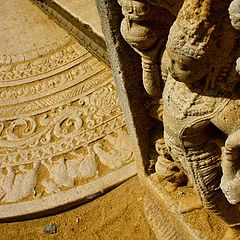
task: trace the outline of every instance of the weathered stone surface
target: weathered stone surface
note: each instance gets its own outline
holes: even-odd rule
[[[80,0],[75,1],[53,0],[31,0],[35,3],[49,15],[59,25],[64,28],[67,32],[75,37],[81,45],[85,47],[89,51],[96,57],[100,60],[109,65],[108,56],[104,39],[103,34],[101,30],[99,17],[97,12],[96,5],[94,0],[86,0],[88,1]]]
[[[149,161],[141,161],[142,158],[147,159],[149,155],[149,130],[152,126],[152,121],[149,116],[145,104],[145,100],[147,99],[142,82],[142,75],[141,62],[140,58],[126,42],[123,38],[120,31],[120,27],[123,16],[122,17],[121,9],[117,2],[118,1],[97,1],[97,5],[101,18],[101,22],[109,55],[110,62],[114,77],[122,108],[128,128],[129,134],[134,145],[134,149],[137,155],[139,169],[143,169],[138,173],[143,174],[149,167]]]
[[[141,161],[145,168],[139,168],[141,178],[150,193],[149,195],[158,207],[159,202],[168,203],[172,192],[178,192],[181,187],[193,188],[199,196],[207,214],[212,221],[211,213],[218,215],[217,224],[225,226],[226,233],[222,235],[224,239],[239,239],[240,214],[238,203],[240,198],[239,183],[239,131],[240,127],[239,88],[239,33],[235,30],[239,30],[239,1],[221,1],[203,0],[167,1],[137,0],[129,1],[119,0],[123,16],[118,14],[118,25],[111,23],[111,16],[118,11],[107,1],[98,4],[106,11],[101,10],[103,22],[107,15],[111,26],[104,31],[109,45],[115,47],[110,53],[113,67],[117,63],[115,52],[124,52],[118,41],[118,32],[120,28],[123,37],[140,56],[143,73],[141,78],[149,99],[142,97],[148,109],[148,116],[152,116],[158,121],[152,129],[146,129],[146,135],[136,129],[136,139],[143,139],[149,142],[149,156],[143,155]],[[218,230],[206,231],[196,228],[193,220],[197,215],[195,209],[200,208],[200,200],[191,203],[190,193],[186,190],[187,201],[179,204],[181,209],[180,214],[174,214],[172,219],[183,226],[186,225],[186,232],[182,229],[174,229],[178,234],[184,234],[182,239],[219,239]],[[116,74],[116,79],[123,82],[124,88],[131,92],[127,80],[124,76],[125,72],[137,78],[129,66],[124,64],[123,53],[118,58],[123,78]],[[192,220],[188,221],[182,216],[183,212],[193,212]],[[168,207],[165,203],[158,216],[166,214]],[[137,109],[133,108],[131,117],[136,125],[140,122],[134,119]],[[166,184],[166,194],[161,194],[164,190],[159,186]],[[163,239],[172,239],[170,232]],[[207,223],[201,222],[202,227],[207,228]],[[141,91],[140,87],[135,89],[137,93]],[[128,96],[131,102],[134,94]],[[124,108],[129,108],[128,104],[123,104]],[[175,204],[180,197],[172,201]],[[191,230],[197,234],[191,236]],[[147,150],[139,145],[141,150]],[[128,122],[130,117],[125,115]],[[153,135],[148,138],[150,131]],[[131,104],[130,108],[137,105]]]
[[[110,240],[114,239],[119,240],[127,239],[136,240],[156,240],[144,216],[142,209],[142,200],[144,192],[139,183],[137,177],[133,177],[111,191],[89,203],[64,212],[46,217],[10,223],[2,223],[0,226],[0,232],[1,240],[6,240],[13,239],[17,240],[54,239],[67,239],[72,240],[79,239],[94,240],[98,239],[105,240]],[[50,225],[57,225],[57,232],[53,235],[43,232],[44,228]]]
[[[92,199],[100,195],[107,189],[123,181],[136,173],[132,145],[127,133],[111,71],[106,65],[95,58],[71,36],[53,22],[37,7],[27,0],[11,0],[1,4],[0,9],[1,27],[0,64],[0,104],[1,108],[0,117],[0,217],[1,221],[22,217],[26,215],[37,216],[42,215],[44,211],[48,212],[54,209]]]
[[[91,0],[84,0],[86,1],[80,0],[75,1],[59,0],[54,0],[55,3],[62,7],[62,9],[63,9],[71,14],[73,18],[77,18],[82,24],[87,25],[91,28],[93,32],[94,32],[98,35],[104,38],[104,35],[103,35],[99,17],[95,1]]]
[[[145,183],[147,191],[144,208],[146,217],[148,220],[155,234],[157,239],[162,240],[178,239],[185,240],[195,240],[206,239],[213,240],[222,239],[222,238],[227,230],[227,225],[212,212],[203,207],[200,199],[191,186],[185,186],[179,187],[174,191],[171,190],[174,184],[167,181],[162,181],[157,174],[153,174]]]

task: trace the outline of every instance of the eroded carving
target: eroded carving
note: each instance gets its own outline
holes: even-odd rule
[[[163,1],[142,1],[121,1],[124,17],[121,30],[124,38],[142,57],[144,87],[149,95],[158,100],[162,93],[163,111],[164,141],[159,139],[156,146],[159,156],[155,166],[158,176],[174,182],[177,187],[185,181],[184,173],[188,176],[189,182],[198,192],[205,207],[212,210],[218,215],[222,217],[228,225],[234,227],[226,233],[225,239],[235,239],[240,235],[237,229],[240,223],[238,205],[231,205],[238,203],[240,199],[239,182],[239,149],[240,137],[239,133],[240,123],[239,57],[240,53],[238,44],[239,38],[239,12],[240,8],[239,1],[185,0],[177,16]],[[167,9],[169,11],[165,22],[165,30],[159,16]],[[155,115],[160,115],[162,104]],[[151,7],[155,7],[154,11],[150,12]],[[145,67],[148,60],[149,68]],[[164,83],[164,90],[160,90]],[[175,174],[171,171],[176,168]],[[173,24],[172,18],[176,18]]]
[[[116,131],[116,136],[113,135],[109,135],[104,138],[108,141],[103,145],[108,146],[109,144],[115,148],[107,152],[104,148],[99,142],[95,144],[94,144],[93,148],[102,164],[110,168],[111,169],[115,169],[121,167],[125,164],[132,160],[133,153],[131,149],[133,148],[132,144],[130,140],[131,139],[127,137],[127,132],[121,130],[121,129]]]
[[[161,93],[162,89],[160,78],[160,67],[159,60],[160,50],[163,45],[165,40],[167,36],[167,32],[173,20],[172,14],[165,9],[158,6],[151,5],[148,1],[125,1],[123,0],[119,2],[122,7],[122,12],[125,17],[122,22],[121,27],[121,31],[123,36],[128,43],[140,54],[142,58],[143,76],[143,83],[146,90],[150,96],[157,96]]]

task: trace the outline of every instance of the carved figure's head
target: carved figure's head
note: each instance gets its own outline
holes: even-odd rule
[[[157,43],[157,41],[163,37],[167,33],[166,29],[169,29],[169,25],[173,22],[172,18],[173,18],[172,14],[166,10],[166,9],[151,5],[148,1],[144,0],[117,0],[122,7],[122,12],[125,17],[121,24],[121,32],[125,40],[134,48],[140,50],[144,50],[150,48]]]
[[[210,56],[215,49],[216,39],[216,32],[218,31],[220,19],[220,7],[218,7],[219,2],[211,0],[185,0],[183,6],[170,30],[166,50],[170,59],[169,71],[173,77],[177,80],[190,83],[200,80],[206,76],[211,69],[209,63]]]
[[[197,81],[201,79],[206,75],[208,71],[206,53],[204,47],[204,43],[196,42],[194,38],[190,39],[189,35],[182,31],[182,29],[178,25],[176,21],[171,28],[169,35],[167,44],[166,49],[168,55],[170,59],[168,66],[168,70],[171,75],[177,80],[182,81],[186,83],[191,83]]]
[[[235,0],[230,4],[229,11],[230,17],[232,25],[235,29],[240,30],[240,0]]]
[[[122,8],[122,12],[125,17],[130,20],[139,21],[144,20],[149,14],[149,5],[146,1],[142,0],[118,0],[118,1]]]
[[[159,36],[158,32],[152,31],[152,29],[147,25],[143,23],[144,24],[136,24],[135,22],[129,23],[127,19],[123,19],[122,23],[121,24],[121,31],[122,35],[127,42],[134,48],[141,50],[144,50],[149,48],[154,45],[157,40],[158,40]]]

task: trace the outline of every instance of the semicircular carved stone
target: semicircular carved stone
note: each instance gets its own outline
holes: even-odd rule
[[[2,220],[46,211],[82,200],[91,199],[97,196],[106,189],[118,183],[135,174],[134,156],[119,103],[111,71],[107,66],[96,59],[72,37],[54,23],[28,0],[10,0],[1,4],[0,9],[1,26],[0,37],[0,138],[0,219]]]

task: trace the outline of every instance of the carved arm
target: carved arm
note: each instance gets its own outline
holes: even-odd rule
[[[119,0],[119,3],[122,7],[122,11],[125,18],[123,20],[121,26],[121,33],[124,38],[131,46],[141,57],[142,61],[143,75],[143,82],[145,89],[150,96],[155,97],[160,97],[162,92],[161,80],[160,65],[160,54],[166,40],[168,31],[174,19],[173,15],[165,9],[160,7],[151,5],[148,1],[140,0]]]
[[[240,130],[238,130],[229,135],[225,143],[222,154],[222,167],[223,175],[220,186],[227,199],[231,204],[235,204],[239,202],[240,200],[240,164],[239,160],[240,146]]]

